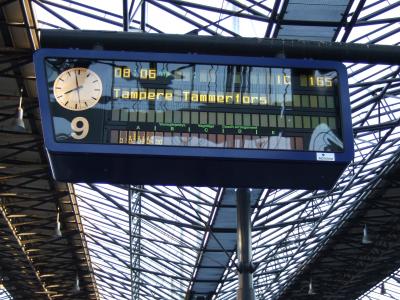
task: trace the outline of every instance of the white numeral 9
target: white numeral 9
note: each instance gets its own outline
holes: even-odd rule
[[[89,131],[89,123],[87,119],[83,117],[75,117],[71,122],[71,128],[73,132],[72,131],[71,136],[75,139],[84,139],[87,135]]]

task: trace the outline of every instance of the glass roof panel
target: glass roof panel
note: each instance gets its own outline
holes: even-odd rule
[[[377,284],[372,288],[356,299],[358,300],[385,300],[400,299],[400,268],[386,278]]]
[[[12,297],[4,287],[1,283],[0,286],[0,300],[10,300],[14,299]]]
[[[106,185],[97,185],[75,184],[74,188],[82,219],[95,275],[99,288],[99,294],[106,299],[111,299],[115,296],[119,299],[130,299],[131,295],[145,299],[155,299],[168,295],[169,299],[182,299],[188,287],[193,271],[204,234],[205,223],[209,218],[216,191],[205,187],[204,189],[150,186],[125,188]]]

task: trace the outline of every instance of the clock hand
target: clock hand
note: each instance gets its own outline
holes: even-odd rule
[[[79,85],[77,75],[76,70],[75,73],[75,78],[77,89],[76,87],[78,94],[78,101],[80,104],[80,100]]]
[[[80,89],[84,86],[80,85],[82,86],[79,86],[70,90],[67,91],[63,94],[67,94]]]

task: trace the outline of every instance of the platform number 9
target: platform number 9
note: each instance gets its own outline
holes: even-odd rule
[[[71,125],[72,132],[71,134],[72,138],[76,139],[78,140],[83,139],[88,135],[89,129],[89,123],[87,119],[83,117],[77,117],[73,119],[72,118]]]

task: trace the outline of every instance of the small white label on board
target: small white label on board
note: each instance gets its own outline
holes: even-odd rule
[[[317,161],[335,161],[335,154],[333,153],[318,153],[317,151],[316,156]]]

